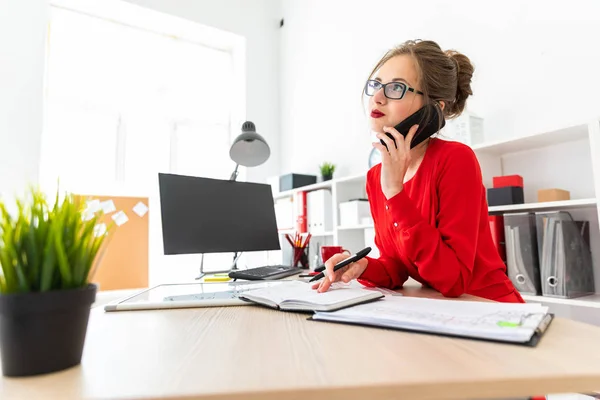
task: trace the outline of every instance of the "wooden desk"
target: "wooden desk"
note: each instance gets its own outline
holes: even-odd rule
[[[556,319],[537,348],[533,348],[371,328],[307,321],[307,314],[289,313],[251,306],[238,307],[104,313],[101,307],[92,310],[82,365],[62,372],[34,378],[3,378],[0,382],[0,399],[154,398],[167,399],[341,399],[438,399],[498,398],[553,393],[592,391],[600,387],[600,328],[562,319]],[[440,296],[430,290],[410,287],[404,290],[405,295],[435,297]],[[473,300],[467,295],[463,300]]]

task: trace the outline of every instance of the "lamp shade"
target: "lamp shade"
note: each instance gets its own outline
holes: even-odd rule
[[[242,166],[251,167],[257,166],[265,162],[270,157],[270,149],[265,139],[256,132],[255,124],[250,121],[246,121],[242,127],[242,132],[234,141],[230,149],[230,157],[233,161]]]

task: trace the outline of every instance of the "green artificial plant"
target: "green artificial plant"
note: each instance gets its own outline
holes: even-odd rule
[[[328,162],[324,162],[319,166],[321,174],[324,179],[331,179],[335,170],[336,166],[333,164]]]
[[[101,216],[101,212],[93,213],[88,212],[84,201],[77,201],[73,195],[67,194],[61,202],[57,192],[55,204],[50,208],[43,192],[32,188],[28,201],[16,200],[17,212],[11,216],[5,203],[0,202],[0,262],[1,266],[0,283],[0,294],[38,292],[73,289],[87,286],[98,253],[111,228],[112,224],[102,233],[95,229]]]

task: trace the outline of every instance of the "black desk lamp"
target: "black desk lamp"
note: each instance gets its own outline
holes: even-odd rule
[[[252,167],[263,164],[270,157],[270,149],[265,139],[256,132],[256,128],[254,123],[250,121],[245,121],[242,126],[242,133],[235,139],[230,148],[230,158],[237,164],[230,177],[231,182],[237,179],[239,166]],[[242,253],[234,252],[233,263],[230,269],[226,271],[214,271],[217,273],[229,272],[237,269],[237,262]],[[204,276],[203,265],[204,258],[202,253],[200,273],[196,280]]]

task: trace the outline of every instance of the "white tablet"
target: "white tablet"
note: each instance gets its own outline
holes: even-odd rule
[[[228,282],[217,282],[174,284],[163,284],[146,289],[127,297],[110,302],[104,306],[104,311],[125,311],[159,309],[228,306],[248,305],[253,304],[238,298],[239,294],[250,290],[285,284],[291,281],[250,281]]]

